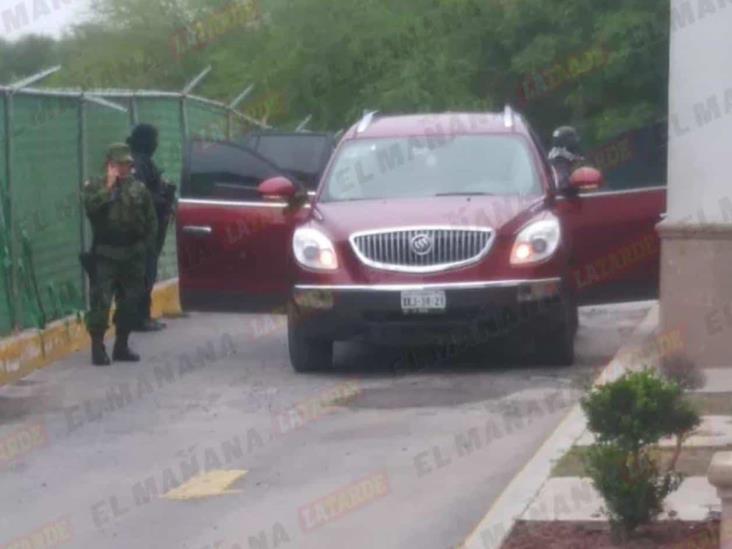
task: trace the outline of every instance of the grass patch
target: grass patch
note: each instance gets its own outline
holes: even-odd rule
[[[714,453],[720,451],[731,451],[732,447],[691,447],[682,449],[677,466],[678,471],[688,476],[705,476]],[[686,397],[697,410],[700,415],[727,415],[732,416],[732,392],[714,393],[693,393],[687,393]],[[556,477],[586,476],[583,464],[583,458],[587,448],[574,446],[554,465],[551,476]],[[663,467],[667,466],[673,454],[673,448],[655,448],[652,453],[659,458]]]
[[[727,392],[723,393],[690,393],[685,396],[696,408],[700,415],[728,415],[732,416],[732,393]]]
[[[577,477],[586,476],[584,471],[583,460],[586,451],[585,447],[573,446],[568,452],[564,454],[560,460],[553,467],[551,474],[552,477]]]
[[[720,451],[731,451],[732,447],[694,447],[682,449],[677,465],[677,471],[687,476],[706,476],[709,465],[714,454]],[[583,459],[588,448],[574,446],[554,466],[551,477],[580,477],[587,476],[584,469]],[[673,448],[655,448],[652,452],[654,456],[661,460],[662,467],[667,467],[673,455]]]

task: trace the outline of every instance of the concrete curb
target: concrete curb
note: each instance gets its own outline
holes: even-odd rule
[[[461,545],[460,549],[496,549],[500,547],[510,531],[515,521],[522,517],[548,480],[555,462],[565,454],[583,434],[586,429],[585,419],[580,405],[576,404],[517,475],[510,482],[492,505],[484,517]],[[630,361],[637,355],[628,351],[653,333],[658,324],[658,304],[656,303],[635,329],[627,344],[623,346],[595,380],[594,384],[598,385],[617,378],[633,366]]]
[[[81,315],[68,317],[53,322],[43,329],[30,329],[0,340],[0,387],[18,380],[38,369],[43,368],[66,356],[89,346],[90,342],[84,324],[83,319]],[[153,317],[178,315],[182,313],[178,293],[178,278],[156,284],[153,294],[152,313]]]

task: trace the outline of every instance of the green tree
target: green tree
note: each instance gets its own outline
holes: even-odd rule
[[[9,83],[14,80],[26,77],[58,63],[60,58],[56,42],[52,39],[40,36],[30,35],[12,43],[0,39],[0,83]]]
[[[256,83],[255,103],[275,94],[285,98],[286,107],[273,123],[285,126],[313,113],[313,127],[336,130],[353,122],[364,109],[399,112],[500,109],[505,102],[520,107],[545,138],[559,124],[571,123],[579,127],[590,148],[618,134],[663,118],[667,109],[668,40],[669,7],[667,0],[405,0],[396,3],[390,0],[258,0],[263,16],[257,25],[221,26],[215,16],[237,4],[226,0],[168,0],[150,3],[145,0],[97,0],[93,5],[95,19],[75,29],[58,44],[35,44],[33,55],[19,56],[21,44],[0,42],[0,74],[27,74],[52,62],[61,62],[65,69],[48,82],[53,85],[178,90],[207,64],[215,68],[198,92],[227,102],[248,84]],[[176,39],[186,32],[197,45],[177,52]]]

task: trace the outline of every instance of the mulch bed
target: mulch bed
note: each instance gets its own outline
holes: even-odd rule
[[[608,524],[603,522],[535,521],[518,521],[500,549],[615,549],[619,547],[627,549],[717,549],[719,545],[719,521],[692,522],[674,521],[659,522],[640,529],[631,541],[616,545],[612,543]]]

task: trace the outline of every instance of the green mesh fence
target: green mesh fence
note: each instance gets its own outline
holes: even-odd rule
[[[4,98],[0,98],[0,135],[0,141],[3,145],[0,149],[0,334],[6,333],[11,329],[12,307],[11,302],[12,298],[10,286],[10,275],[11,261],[8,248],[10,231],[6,220],[9,214],[8,193],[6,170],[5,144],[8,142],[6,138],[4,121],[5,117],[5,103]]]
[[[227,112],[217,107],[199,102],[189,102],[186,106],[187,110],[188,132],[189,136],[194,136],[207,139],[220,140],[225,139],[227,135]]]
[[[106,148],[110,143],[123,141],[128,135],[133,122],[147,122],[159,127],[160,146],[155,159],[169,181],[179,184],[184,136],[198,136],[213,139],[225,139],[229,133],[235,138],[251,130],[251,125],[232,113],[225,107],[187,97],[181,110],[182,97],[160,94],[160,96],[104,93],[85,99],[78,93],[15,92],[10,98],[6,89],[0,96],[0,135],[3,146],[0,150],[0,296],[0,335],[18,329],[43,326],[51,321],[84,309],[86,302],[86,282],[78,260],[79,252],[90,244],[90,229],[81,207],[79,191],[83,180],[102,175]],[[177,276],[177,265],[174,223],[171,223],[159,269],[159,281]],[[12,151],[9,174],[6,146]],[[5,135],[5,122],[11,127],[11,135]],[[104,96],[102,103],[92,99]],[[5,109],[6,101],[12,106]]]
[[[130,131],[131,123],[131,117],[129,113],[107,107],[94,103],[86,102],[85,107],[85,126],[86,132],[85,175],[87,178],[103,176],[106,150],[110,143],[123,141]],[[115,98],[114,103],[129,109],[129,103]]]
[[[77,255],[82,246],[78,196],[81,174],[79,148],[78,102],[70,98],[44,97],[17,95],[13,102],[13,168],[11,186],[18,286],[20,293],[20,322],[22,326],[43,326],[47,320],[58,318],[83,307],[83,278]]]

